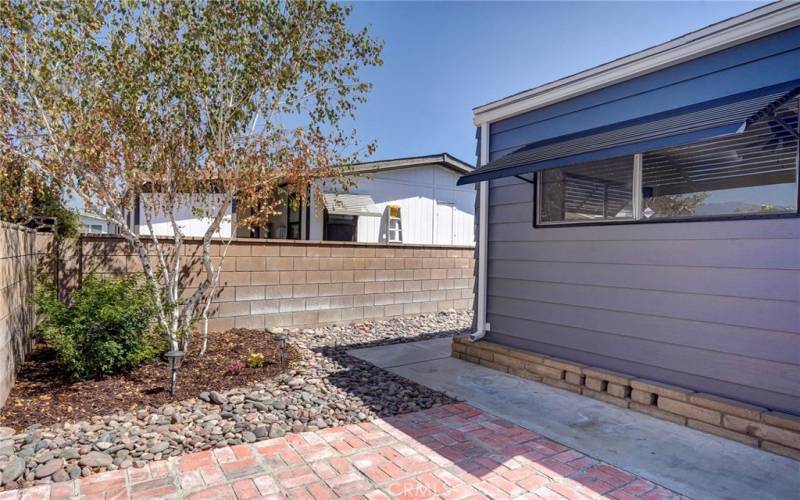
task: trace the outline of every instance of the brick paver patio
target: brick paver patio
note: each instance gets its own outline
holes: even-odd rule
[[[76,497],[91,499],[195,498],[274,498],[321,499],[340,497],[373,499],[390,498],[564,498],[662,499],[680,497],[673,492],[634,475],[593,459],[528,430],[461,403],[358,425],[351,425],[196,453],[151,464],[145,468],[112,471],[73,481],[2,493],[0,499],[54,499]]]

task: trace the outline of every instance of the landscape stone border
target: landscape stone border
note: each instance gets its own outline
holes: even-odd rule
[[[576,393],[665,420],[795,459],[800,461],[800,416],[780,412],[710,394],[696,392],[688,389],[634,377],[625,374],[579,364],[532,352],[524,351],[482,340],[472,343],[461,337],[455,337],[452,344],[452,355],[457,358]]]
[[[140,469],[154,462],[195,452],[264,441],[290,434],[361,423],[453,403],[452,398],[347,354],[348,349],[420,340],[465,333],[471,326],[470,312],[451,311],[343,325],[328,325],[310,329],[286,329],[290,341],[300,351],[301,357],[285,372],[245,387],[215,393],[212,386],[194,398],[174,401],[156,408],[150,407],[91,417],[81,421],[29,426],[25,429],[0,427],[0,491],[68,481],[109,472]]]

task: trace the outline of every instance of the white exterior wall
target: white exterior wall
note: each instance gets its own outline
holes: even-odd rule
[[[387,206],[391,204],[401,206],[402,243],[417,244],[474,245],[474,209],[476,192],[472,186],[455,186],[459,175],[453,171],[437,165],[427,165],[360,175],[350,192],[356,194],[369,194],[375,202],[374,211],[382,213],[381,217],[360,216],[358,220],[357,237],[359,242],[387,242]],[[178,211],[177,218],[185,236],[202,237],[210,224],[210,219],[198,219],[193,212],[193,206],[201,207],[204,203],[193,203],[188,199]],[[305,240],[306,224],[310,224],[309,240],[323,240],[323,214],[312,194],[310,220],[306,220],[306,209],[301,212],[301,231]],[[157,235],[169,236],[173,234],[169,217],[165,214],[153,216],[153,227]],[[139,208],[140,212],[138,230],[140,234],[150,234],[144,215],[145,197],[154,195],[143,193]],[[216,236],[229,237],[231,229],[231,213],[229,209]]]
[[[176,221],[186,237],[203,237],[211,222],[211,218],[197,218],[193,211],[193,207],[203,208],[210,205],[206,203],[194,203],[187,197],[186,201],[178,210],[176,214]],[[156,235],[169,236],[173,235],[172,225],[168,214],[157,214],[152,217],[153,228]],[[142,194],[139,203],[139,219],[138,230],[139,234],[149,235],[150,233],[145,216],[145,200],[154,194]],[[214,236],[229,237],[231,230],[231,212],[230,206],[220,225],[220,229]],[[212,201],[219,199],[220,195],[212,195],[207,195]]]
[[[78,214],[82,233],[111,233],[110,224],[106,219],[91,214],[83,213]],[[96,229],[99,225],[99,230]]]
[[[459,175],[451,170],[435,165],[429,165],[365,174],[356,179],[356,186],[348,191],[355,194],[369,194],[375,202],[374,210],[382,213],[383,217],[372,217],[360,216],[358,220],[357,236],[358,242],[386,242],[387,205],[393,204],[400,206],[403,243],[416,244],[474,245],[474,215],[475,191],[473,186],[455,186]],[[312,205],[310,233],[310,240],[321,240],[323,235],[323,214]]]

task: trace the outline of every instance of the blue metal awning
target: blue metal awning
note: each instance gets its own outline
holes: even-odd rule
[[[461,185],[566,166],[589,161],[599,160],[688,144],[715,137],[744,132],[754,123],[771,115],[773,111],[800,94],[800,79],[795,81],[751,91],[585,131],[529,144],[460,177],[457,184]]]

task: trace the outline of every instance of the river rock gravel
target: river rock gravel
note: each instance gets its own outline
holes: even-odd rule
[[[450,336],[466,332],[472,323],[470,312],[451,311],[409,317],[305,329],[283,329],[291,343],[300,348],[302,356],[290,369],[279,375],[251,386],[220,392],[211,387],[192,398],[153,408],[142,408],[111,415],[97,416],[81,421],[43,426],[35,424],[23,430],[0,428],[0,463],[2,490],[72,479],[103,471],[143,466],[148,462],[207,449],[279,437],[291,432],[300,432],[366,421],[381,417],[415,411],[453,402],[449,397],[404,379],[347,354],[348,349]]]

